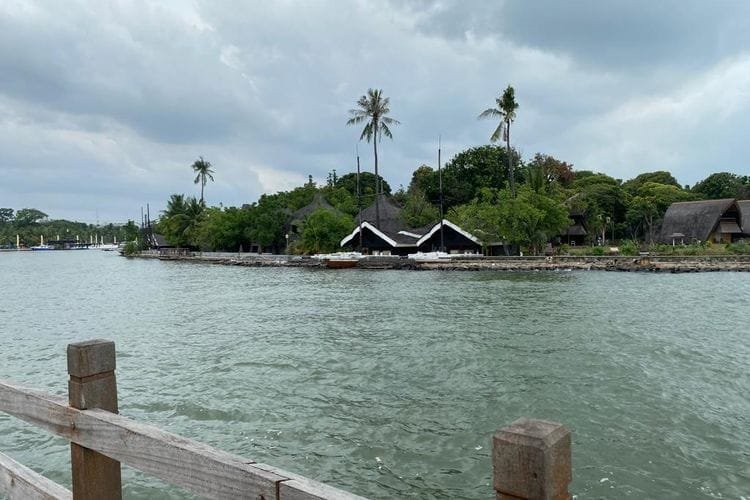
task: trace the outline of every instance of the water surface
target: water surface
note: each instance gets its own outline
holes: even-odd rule
[[[58,394],[66,392],[66,344],[100,336],[117,342],[120,413],[250,458],[288,469],[372,498],[491,498],[490,439],[493,431],[523,415],[565,422],[573,431],[574,480],[570,490],[580,498],[750,498],[750,360],[749,333],[750,274],[716,273],[669,275],[591,272],[502,273],[492,272],[426,272],[250,268],[127,259],[93,249],[79,252],[0,253],[0,377]],[[70,488],[68,443],[0,412],[0,450]],[[124,478],[127,498],[183,498],[186,494],[126,468]]]

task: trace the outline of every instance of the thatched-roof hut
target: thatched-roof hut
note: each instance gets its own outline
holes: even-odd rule
[[[394,232],[404,229],[404,224],[401,217],[402,208],[392,199],[382,194],[379,197],[379,211],[380,225],[379,229]],[[376,225],[376,210],[375,203],[362,210],[361,220],[369,222],[374,226]]]
[[[737,204],[740,211],[741,226],[744,237],[750,237],[750,200],[738,200]]]
[[[716,243],[730,243],[742,237],[740,208],[734,199],[721,199],[719,200],[711,200],[673,203],[668,209],[663,220],[660,239],[663,243],[673,243],[675,235],[683,234],[685,242],[704,241],[712,241]]]
[[[338,216],[343,215],[340,211],[328,203],[320,192],[316,192],[311,203],[292,213],[289,217],[289,225],[287,231],[290,236],[290,241],[295,240],[301,231],[304,222],[306,218],[319,209],[323,209],[332,213]]]
[[[341,246],[345,248],[359,248],[359,236],[361,230],[362,236],[362,243],[360,251],[364,253],[376,253],[388,255],[405,255],[416,252],[417,248],[417,242],[423,233],[414,233],[407,229],[396,230],[384,229],[382,224],[383,220],[381,218],[381,229],[376,228],[374,223],[364,221],[359,225],[348,235],[342,239]]]
[[[480,253],[482,249],[481,241],[477,237],[448,220],[443,218],[442,225],[438,222],[431,226],[428,230],[417,242],[418,250],[422,252],[430,252],[440,250],[441,246],[441,228],[442,226],[444,248],[447,253]]]

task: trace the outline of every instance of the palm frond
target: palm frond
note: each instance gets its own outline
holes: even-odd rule
[[[389,128],[386,123],[381,123],[380,126],[380,130],[382,134],[391,139],[392,139],[392,134]]]
[[[491,136],[490,139],[491,142],[497,142],[501,137],[503,132],[504,122],[500,122],[500,123],[495,130]]]
[[[484,111],[478,116],[478,119],[486,118],[499,117],[504,117],[503,113],[499,110],[495,108],[489,108]]]

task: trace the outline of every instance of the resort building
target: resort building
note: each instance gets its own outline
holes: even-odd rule
[[[391,199],[381,195],[379,206],[380,225],[376,228],[376,217],[374,204],[362,211],[362,223],[356,226],[351,233],[341,240],[342,248],[358,249],[363,253],[404,256],[412,253],[438,251],[441,246],[441,223],[437,222],[422,228],[407,228],[401,217],[402,209]],[[444,218],[442,226],[442,236],[446,253],[481,253],[482,247],[479,238]]]
[[[571,220],[571,225],[562,232],[559,236],[559,243],[574,246],[581,246],[585,245],[588,234],[585,228],[585,214],[583,210],[576,208],[571,208],[569,211],[569,216]]]
[[[741,226],[744,239],[745,238],[750,238],[750,200],[738,200],[737,204],[740,211]]]
[[[442,247],[449,253],[459,254],[472,253],[470,254],[482,253],[482,246],[481,242],[477,237],[448,220],[443,218],[442,225],[439,221],[431,227],[417,242],[418,251],[425,252],[431,252],[440,250],[442,241]]]
[[[351,233],[341,240],[341,246],[345,248],[358,249],[363,253],[386,255],[405,255],[417,252],[417,242],[426,231],[419,229],[406,228],[401,217],[402,208],[391,199],[381,194],[379,200],[379,226],[378,228],[375,202],[361,212],[361,224],[357,225]]]
[[[742,217],[738,202],[733,199],[722,199],[718,200],[711,200],[673,203],[668,209],[663,219],[660,240],[663,243],[673,244],[701,242],[710,241],[716,243],[731,243],[742,238]]]

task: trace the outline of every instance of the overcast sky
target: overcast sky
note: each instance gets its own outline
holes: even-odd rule
[[[539,151],[584,168],[627,179],[645,171],[670,170],[682,184],[692,184],[719,170],[750,175],[750,1],[451,1],[245,1],[60,1],[1,0],[0,5],[0,207],[37,208],[53,217],[106,222],[140,218],[140,207],[149,202],[154,216],[173,192],[200,195],[189,165],[201,155],[214,165],[216,181],[206,187],[207,204],[230,206],[255,201],[261,195],[300,186],[309,174],[322,183],[332,168],[340,174],[356,170],[355,151],[361,127],[346,127],[348,111],[369,87],[380,88],[391,100],[391,116],[403,122],[380,147],[381,173],[394,188],[408,185],[412,171],[421,164],[436,165],[437,137],[442,134],[444,160],[467,147],[487,144],[496,123],[476,119],[510,83],[520,106],[510,139],[527,160]],[[372,144],[361,143],[362,168],[372,170]]]

